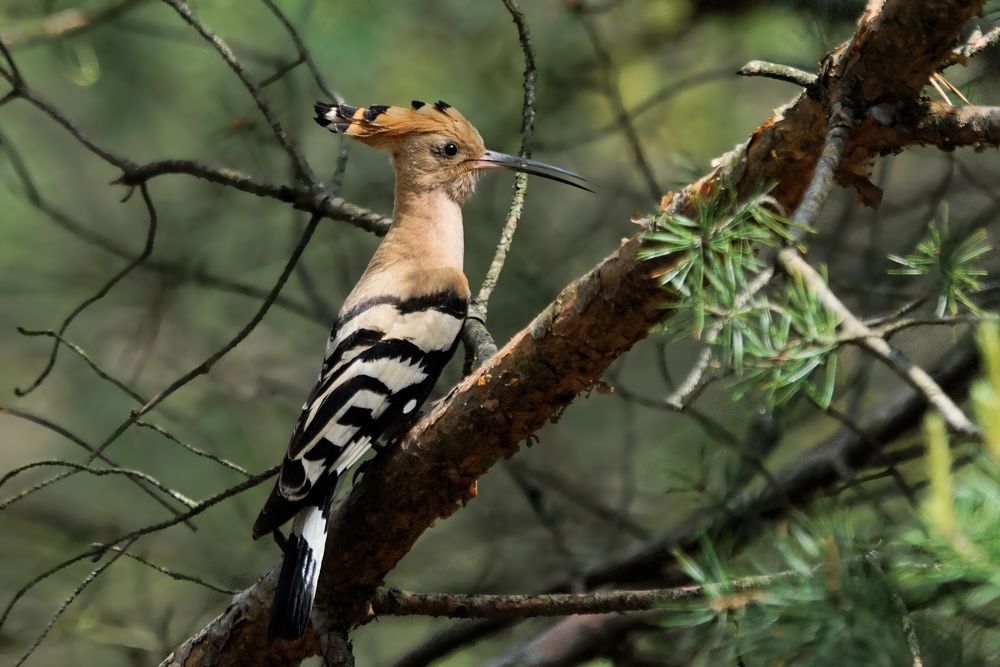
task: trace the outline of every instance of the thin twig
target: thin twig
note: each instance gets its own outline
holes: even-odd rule
[[[705,373],[709,366],[713,356],[713,346],[727,323],[724,317],[711,326],[707,331],[704,337],[704,346],[691,371],[675,390],[665,400],[665,405],[679,412],[683,412],[687,406],[706,385]],[[746,288],[735,300],[732,311],[736,313],[746,307],[755,296],[769,284],[774,274],[774,266],[768,266],[763,269],[748,283]]]
[[[693,601],[725,594],[759,590],[782,580],[805,576],[797,570],[749,577],[705,585],[696,584],[662,589],[603,591],[583,593],[560,593],[528,595],[458,594],[422,594],[394,589],[378,589],[372,604],[375,615],[397,616],[414,615],[460,618],[521,618],[629,612],[660,609],[666,605]]]
[[[56,343],[65,346],[76,354],[103,380],[109,382],[141,405],[147,401],[140,394],[124,383],[103,370],[82,348],[66,339],[58,333],[50,330],[30,330],[18,326],[17,331],[22,335],[28,337],[48,337],[54,339]]]
[[[760,60],[752,60],[741,67],[736,74],[747,77],[765,77],[790,83],[804,87],[808,87],[814,84],[816,80],[816,75],[791,66],[772,63]]]
[[[496,251],[492,260],[486,276],[474,301],[478,316],[485,320],[489,301],[496,286],[523,210],[527,184],[526,174],[518,173],[514,182],[512,200]],[[525,66],[522,85],[523,93],[521,135],[522,139],[519,155],[526,158],[530,157],[535,115],[535,82],[537,74],[530,34],[522,13],[514,0],[503,0],[505,6],[512,17],[517,29]]]
[[[932,406],[940,413],[953,433],[976,438],[980,431],[947,395],[926,371],[911,362],[885,340],[862,323],[840,300],[830,289],[819,273],[801,257],[795,249],[787,248],[779,253],[778,258],[783,268],[790,274],[800,277],[808,287],[832,313],[840,319],[843,331],[859,346],[872,354],[882,361],[915,389],[921,392]]]
[[[111,290],[115,286],[148,258],[152,253],[157,231],[157,213],[148,191],[147,183],[140,183],[139,189],[148,214],[148,226],[144,245],[139,255],[108,280],[96,293],[79,304],[61,323],[52,345],[46,365],[33,382],[25,388],[16,388],[14,393],[18,396],[25,396],[38,387],[48,376],[55,364],[59,348],[59,340],[65,333],[70,324],[89,306],[105,297]]]
[[[129,552],[124,548],[115,546],[108,549],[111,551],[120,552],[129,558],[163,574],[177,581],[185,581],[197,584],[212,591],[228,595],[234,595],[239,593],[240,591],[236,589],[225,588],[211,583],[199,577],[170,569],[152,562],[145,558],[136,554]]]
[[[313,215],[310,219],[297,245],[268,296],[247,324],[221,348],[207,358],[197,366],[180,377],[148,401],[141,407],[133,411],[129,418],[120,424],[115,430],[97,449],[98,454],[103,451],[143,415],[147,413],[172,394],[198,376],[208,373],[211,368],[251,333],[263,319],[280,292],[305,249],[321,219],[319,215]],[[95,455],[88,459],[88,463],[92,460]]]
[[[641,141],[625,106],[617,80],[617,74],[612,57],[604,45],[593,18],[577,11],[577,15],[583,26],[599,63],[602,85],[627,141],[633,153],[633,157],[646,184],[647,190],[653,201],[658,202],[664,191],[660,187],[642,148]]]
[[[97,544],[49,569],[34,578],[18,590],[0,617],[1,628],[17,602],[32,588],[42,581],[75,563],[87,557],[100,557],[104,552],[126,542],[125,550],[137,539],[143,536],[161,531],[191,519],[227,499],[255,487],[276,475],[281,466],[275,466],[238,484],[231,486],[211,497],[199,502],[192,508],[174,518],[147,525],[143,527],[123,534],[102,543]]]
[[[59,343],[67,347],[83,359],[99,377],[115,386],[135,401],[140,405],[145,404],[148,400],[124,383],[102,369],[82,348],[50,331],[32,331],[19,329],[20,334],[28,336],[46,336],[55,338]],[[149,422],[137,421],[135,425],[155,431],[169,440],[196,455],[213,461],[246,477],[251,477],[250,473],[240,466],[232,462],[183,442],[175,436],[160,426]]]
[[[0,487],[11,479],[28,470],[43,467],[63,467],[90,474],[95,476],[120,475],[140,480],[152,485],[177,501],[189,508],[195,507],[197,503],[181,493],[166,486],[153,477],[140,471],[118,467],[101,469],[62,460],[42,460],[16,467],[0,477]],[[0,502],[0,511],[4,510],[15,501],[24,498],[22,493],[14,497]]]
[[[969,315],[961,315],[936,318],[905,318],[889,322],[880,326],[871,328],[873,333],[888,340],[897,333],[910,328],[928,326],[954,326],[964,324],[975,324],[986,319],[995,319],[987,314],[983,316]]]
[[[518,172],[514,180],[512,200],[495,252],[486,276],[475,298],[470,306],[470,316],[464,329],[463,337],[469,353],[466,373],[477,368],[496,353],[497,346],[486,325],[489,302],[500,276],[523,210],[527,184],[527,175]],[[535,110],[535,84],[537,73],[530,33],[522,13],[515,0],[503,0],[505,6],[515,24],[525,66],[522,84],[523,93],[520,156],[531,157]]]
[[[14,79],[10,80],[18,97],[32,104],[69,132],[78,142],[91,152],[110,164],[123,170],[127,170],[135,166],[131,161],[104,148],[91,139],[77,124],[51,103],[38,95],[28,87],[18,72],[14,69]],[[13,59],[0,42],[0,48],[8,58],[11,65],[15,65]]]
[[[912,659],[912,667],[923,667],[919,642],[909,611],[906,604],[898,592],[890,584],[888,588],[891,600],[900,615],[902,627]],[[877,554],[867,554],[864,561],[885,579],[887,578]]]
[[[253,81],[228,45],[195,16],[193,12],[183,0],[162,0],[171,7],[208,42],[212,45],[230,68],[237,76],[250,94],[259,110],[267,122],[278,142],[289,157],[296,170],[298,176],[311,186],[316,183],[312,170],[296,146],[292,143],[284,129],[270,109],[259,86]]]
[[[0,36],[0,53],[6,62],[9,70],[0,67],[0,73],[14,88],[17,92],[23,85],[23,77],[4,39]]]
[[[302,64],[304,64],[304,59],[298,55],[295,59],[278,67],[275,72],[261,80],[258,85],[262,90],[282,79],[286,75]]]
[[[152,430],[197,456],[210,460],[224,467],[235,471],[247,478],[253,476],[246,469],[224,458],[198,448],[182,441],[174,435],[160,426],[156,424],[141,420],[136,420],[135,426]]]
[[[46,625],[26,652],[19,658],[14,667],[19,667],[26,662],[45,638],[57,621],[70,605],[83,591],[90,584],[122,556],[124,552],[119,552],[114,555],[103,564],[91,572],[83,580],[70,594],[53,614]],[[126,544],[125,550],[135,542],[134,538]]]
[[[651,94],[626,112],[627,116],[634,122],[642,115],[679,94],[699,85],[720,79],[732,77],[733,65],[727,65],[684,76],[666,85],[661,89]],[[539,139],[539,147],[547,150],[560,151],[572,148],[577,149],[584,145],[594,142],[621,128],[621,123],[617,119],[596,128],[550,142]]]
[[[306,47],[298,32],[287,17],[272,0],[261,0],[265,5],[276,17],[288,33],[292,40],[298,54],[298,59],[306,64],[318,86],[327,97],[334,100],[339,104],[343,104],[345,100],[341,94],[330,86],[316,64],[310,52]]]
[[[374,212],[326,192],[319,191],[314,188],[301,186],[276,185],[255,180],[252,176],[232,169],[212,167],[193,160],[169,159],[130,167],[117,182],[128,185],[135,184],[164,174],[186,174],[218,184],[237,189],[251,194],[293,204],[294,208],[333,219],[344,221],[362,229],[381,236],[387,232],[391,224],[391,218]]]
[[[114,240],[90,228],[46,200],[37,186],[21,154],[5,135],[0,132],[0,147],[7,155],[15,174],[21,182],[27,202],[60,227],[83,241],[115,256],[129,261],[133,260],[133,253],[120,245]],[[141,271],[155,273],[174,281],[187,282],[228,293],[263,300],[267,294],[266,290],[214,274],[202,268],[150,257],[137,268]],[[311,321],[327,325],[327,319],[306,305],[288,297],[280,296],[275,305]]]
[[[19,409],[0,406],[0,414],[6,414],[32,423],[47,429],[63,437],[94,455],[96,448],[72,432],[56,423],[32,413]],[[133,478],[129,478],[155,501],[174,515],[179,517],[180,511],[169,503],[153,489],[149,487],[143,481]],[[109,457],[100,453],[97,458],[108,465],[114,467],[118,467],[117,463]],[[45,486],[66,476],[70,476],[72,471],[58,476],[47,482]]]
[[[834,184],[835,175],[842,159],[853,118],[840,101],[835,99],[831,104],[828,129],[823,148],[814,168],[812,177],[792,217],[793,228],[810,229],[815,225],[824,204]]]

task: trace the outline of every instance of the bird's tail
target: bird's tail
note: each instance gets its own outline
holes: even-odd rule
[[[323,559],[328,528],[329,508],[311,506],[303,509],[294,517],[291,533],[287,541],[281,570],[274,597],[268,633],[270,639],[296,639],[304,634],[309,622],[311,608],[315,597],[317,582]]]

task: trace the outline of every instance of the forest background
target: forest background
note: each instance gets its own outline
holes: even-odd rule
[[[271,483],[254,478],[277,463],[318,365],[332,315],[363,269],[391,210],[392,173],[382,153],[341,145],[312,122],[312,103],[339,95],[355,105],[445,99],[475,123],[491,148],[514,154],[523,145],[526,108],[533,113],[532,157],[587,175],[597,188],[593,195],[537,179],[529,181],[519,225],[489,305],[487,328],[501,347],[564,289],[641,229],[675,230],[680,218],[659,212],[677,191],[719,166],[715,159],[743,143],[808,82],[736,74],[750,61],[786,64],[814,74],[828,53],[857,33],[864,2],[534,1],[351,2],[206,0],[190,3],[195,27],[174,10],[185,3],[132,0],[1,0],[0,41],[11,50],[3,68],[15,79],[0,107],[0,469],[17,473],[0,481],[0,591],[13,602],[0,627],[0,660],[34,664],[155,665],[276,563],[277,546],[249,540],[249,527]],[[720,304],[705,299],[687,278],[689,308],[614,362],[601,381],[479,480],[477,498],[426,533],[385,580],[406,591],[464,594],[659,587],[785,571],[789,550],[829,559],[831,542],[844,562],[926,527],[923,405],[902,410],[914,390],[874,353],[825,329],[824,349],[807,348],[803,367],[738,365],[727,328],[709,365],[697,362]],[[947,135],[881,160],[832,192],[821,215],[801,229],[786,222],[796,210],[760,201],[795,238],[750,238],[757,245],[798,248],[844,303],[932,376],[972,418],[965,400],[978,357],[969,332],[995,310],[1000,167],[995,151],[951,150],[955,145],[997,146],[996,112],[975,142]],[[358,664],[711,664],[768,650],[732,628],[745,600],[696,607],[671,615],[589,616],[489,624],[387,612],[350,634]],[[909,613],[891,627],[908,653],[917,640],[926,665],[941,664],[964,645],[963,664],[987,664],[999,645],[994,596],[982,602],[936,593],[919,602],[886,593],[868,611],[898,600]],[[975,46],[974,57],[927,84],[922,103],[945,109],[997,104],[996,7],[988,2],[981,18],[961,23],[953,46]],[[511,202],[511,176],[490,174],[466,209],[466,267],[474,292],[487,275]],[[249,334],[109,444],[106,454],[119,466],[148,475],[181,499],[136,476],[76,474],[36,489],[53,475],[75,470],[40,461],[83,463],[119,422],[225,346],[250,321]],[[805,643],[885,636],[888,620],[867,625],[864,604],[848,613],[824,592],[817,610],[855,620],[840,630],[811,618],[794,620],[803,645],[781,646],[790,664],[814,664]],[[128,555],[102,549],[35,583],[33,578],[95,544],[168,518],[249,478],[257,482],[183,523],[126,542]],[[955,456],[988,477],[976,426],[952,416]],[[865,439],[879,455],[816,465],[816,449],[847,437]],[[234,172],[134,174],[112,185],[132,168],[167,158],[191,160]],[[248,87],[196,28],[208,26],[233,49]],[[326,200],[303,185],[303,164],[338,197]],[[441,396],[464,376],[461,352],[437,388]],[[711,220],[734,219],[742,210],[715,200]],[[260,310],[285,267],[291,272],[272,308]],[[545,642],[574,650],[549,663],[540,657]],[[56,341],[50,335],[79,306],[98,294]],[[801,310],[835,325],[844,320],[800,300]],[[887,558],[846,576],[866,583]],[[745,191],[765,199],[774,184],[764,178]],[[942,249],[966,252],[940,273]],[[258,89],[270,115],[264,117],[247,88]],[[525,106],[526,46],[533,99]],[[702,518],[728,517],[706,533]],[[288,260],[312,232],[294,269]]]

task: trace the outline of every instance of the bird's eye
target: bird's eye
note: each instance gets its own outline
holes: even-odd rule
[[[457,155],[458,151],[458,146],[454,143],[449,142],[444,146],[443,151],[446,156],[451,157]]]

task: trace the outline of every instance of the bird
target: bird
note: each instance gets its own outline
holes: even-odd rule
[[[430,105],[416,99],[408,106],[371,105],[364,107],[316,102],[315,121],[327,130],[390,153],[395,176],[393,222],[360,278],[343,303],[329,336],[318,380],[305,401],[291,437],[275,485],[251,529],[254,540],[273,532],[284,550],[268,628],[269,639],[297,639],[307,628],[324,554],[330,511],[340,478],[372,449],[391,443],[412,424],[457,345],[467,314],[471,291],[464,270],[462,204],[471,196],[480,172],[496,169],[518,170],[591,191],[588,180],[575,173],[543,163],[486,149],[480,133],[460,112],[442,100]],[[280,539],[279,528],[292,519],[289,537]]]

